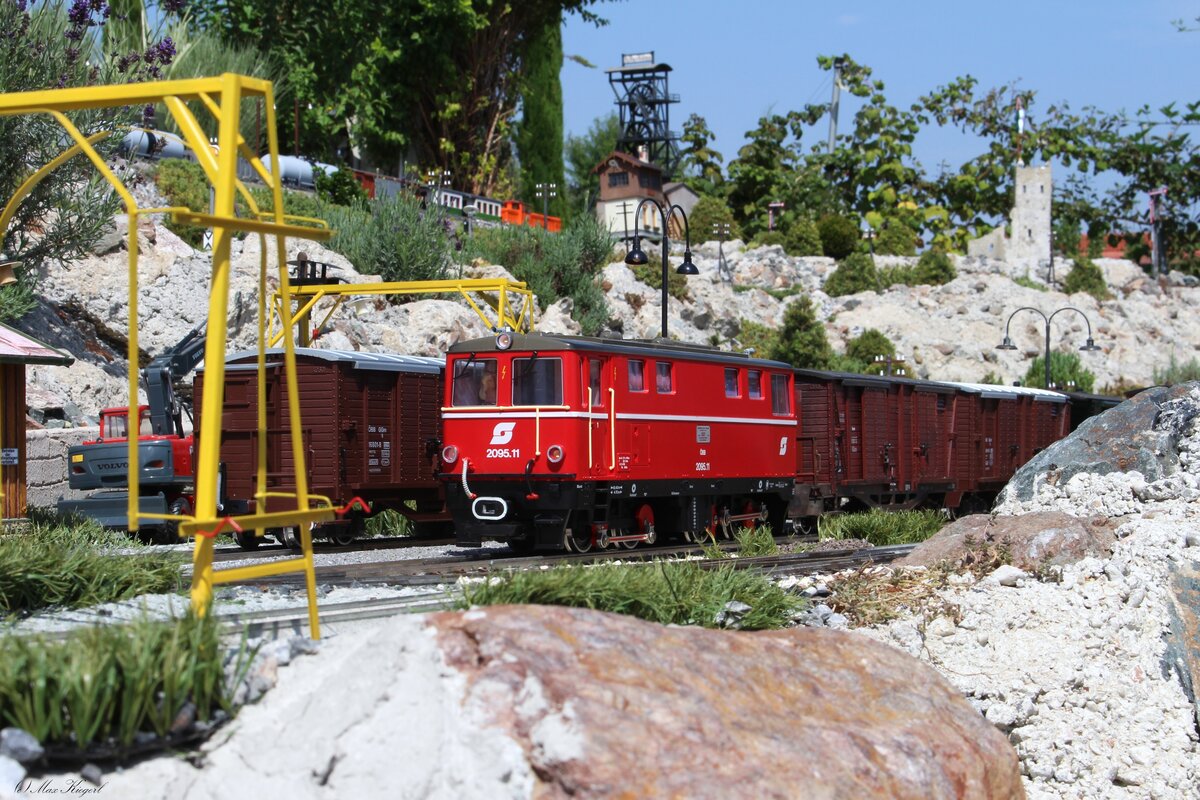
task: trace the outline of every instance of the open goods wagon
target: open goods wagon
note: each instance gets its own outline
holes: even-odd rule
[[[358,497],[370,505],[372,513],[391,508],[405,515],[421,532],[445,529],[449,521],[435,467],[441,436],[440,406],[442,397],[444,363],[441,359],[350,351],[297,348],[296,359],[305,459],[310,494],[325,498],[340,509]],[[227,512],[251,513],[256,509],[257,452],[257,354],[251,350],[227,357],[221,444],[222,499]],[[267,352],[266,395],[267,439],[266,492],[295,493],[295,484],[282,349]],[[314,534],[345,544],[361,533],[365,515],[357,509],[337,522],[314,529]],[[267,498],[267,511],[295,504],[291,498]],[[198,406],[203,397],[204,370],[197,373],[194,395]],[[244,548],[258,545],[250,534],[238,538]],[[294,541],[294,531],[278,531],[279,539]]]

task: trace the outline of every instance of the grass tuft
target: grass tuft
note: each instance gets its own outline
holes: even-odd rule
[[[740,620],[740,628],[748,630],[783,628],[803,605],[802,600],[782,590],[764,577],[728,566],[707,570],[692,562],[657,562],[646,565],[559,566],[548,570],[523,572],[464,588],[464,607],[499,604],[527,604],[558,605],[620,613],[663,624],[689,624],[712,628],[720,627],[716,617],[729,601],[739,601],[752,607]]]
[[[26,613],[49,607],[77,607],[126,599],[140,594],[175,591],[182,586],[180,567],[185,558],[177,552],[157,553],[149,549],[125,555],[104,551],[132,546],[129,537],[121,532],[107,531],[94,523],[72,524],[58,522],[48,516],[34,519],[26,533],[0,536],[0,613]]]
[[[216,711],[232,712],[231,685],[226,682],[223,648],[215,618],[188,616],[169,622],[142,621],[130,625],[95,627],[77,630],[65,640],[50,640],[37,636],[6,635],[0,638],[0,727],[17,726],[31,733],[46,746],[68,751],[84,751],[95,746],[115,755],[149,732],[159,737],[183,733],[187,725],[177,722],[181,711],[191,703],[197,721],[211,721]],[[233,657],[232,674],[240,679],[251,656],[244,643]]]
[[[753,528],[740,528],[735,532],[734,537],[738,544],[738,555],[744,557],[767,556],[777,554],[779,549],[770,528],[761,527]]]
[[[923,542],[939,531],[948,521],[940,511],[932,510],[902,511],[894,512],[874,509],[864,513],[824,516],[819,519],[819,536],[820,540],[833,539],[863,539],[877,546],[885,546]]]

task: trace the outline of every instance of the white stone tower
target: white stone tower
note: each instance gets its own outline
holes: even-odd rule
[[[1015,203],[1011,216],[1011,230],[1006,252],[1008,260],[1033,266],[1049,262],[1051,243],[1051,210],[1052,178],[1050,165],[1036,166],[1017,166],[1015,179],[1016,187]]]

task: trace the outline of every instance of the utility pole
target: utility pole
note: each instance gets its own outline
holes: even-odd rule
[[[1162,234],[1161,221],[1163,199],[1167,193],[1167,186],[1148,191],[1150,210],[1149,220],[1151,225],[1152,264],[1155,277],[1161,277],[1168,272],[1166,260],[1165,245]]]
[[[841,85],[841,79],[845,61],[843,57],[835,57],[834,62],[834,73],[832,91],[832,97],[830,109],[828,153],[832,154],[835,146]]]
[[[548,212],[548,204],[549,198],[556,197],[557,183],[549,182],[551,183],[540,183],[536,184],[536,196],[542,200],[543,229],[548,230],[548,222],[547,218]]]

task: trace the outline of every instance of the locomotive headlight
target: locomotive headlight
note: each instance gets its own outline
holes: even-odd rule
[[[555,444],[547,448],[546,455],[550,463],[556,464],[561,462],[565,455],[565,450],[561,445]]]
[[[505,331],[496,335],[496,347],[500,350],[507,350],[512,346],[513,340],[512,333]]]
[[[442,459],[444,463],[451,464],[458,460],[458,454],[459,456],[457,447],[453,445],[446,445],[442,450]]]

